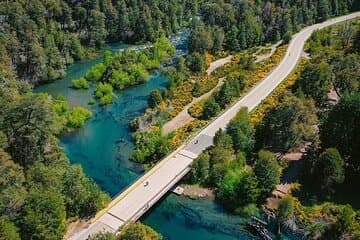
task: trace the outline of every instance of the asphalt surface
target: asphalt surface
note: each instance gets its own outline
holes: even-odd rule
[[[100,231],[109,231],[116,232],[120,227],[129,222],[137,220],[183,177],[190,170],[192,162],[200,153],[213,144],[213,137],[220,128],[224,129],[229,122],[242,107],[247,107],[250,112],[266,97],[288,76],[295,67],[299,60],[306,40],[310,37],[313,31],[319,29],[344,21],[355,18],[360,16],[360,12],[347,15],[330,20],[323,23],[310,26],[305,28],[300,32],[294,35],[285,56],[278,66],[265,78],[229,109],[218,117],[192,139],[161,161],[132,185],[112,201],[107,208],[99,212],[90,225],[70,238],[72,240],[81,240],[85,239],[89,236]]]

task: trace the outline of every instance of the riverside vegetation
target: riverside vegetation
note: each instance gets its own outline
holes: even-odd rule
[[[66,66],[74,61],[91,57],[107,42],[123,41],[129,43],[152,42],[177,30],[182,26],[190,25],[191,33],[189,46],[190,54],[186,61],[191,72],[204,70],[206,62],[205,52],[215,53],[220,50],[236,51],[283,38],[287,39],[291,32],[296,32],[301,26],[319,21],[354,10],[360,6],[358,1],[323,0],[282,2],[250,1],[172,1],[69,1],[65,0],[27,1],[14,0],[0,2],[0,108],[0,170],[1,174],[0,195],[0,239],[61,239],[65,233],[67,222],[74,218],[88,218],[105,205],[109,199],[92,180],[88,179],[79,165],[70,165],[58,143],[58,134],[81,126],[92,113],[80,108],[69,108],[64,98],[32,93],[30,84],[36,84],[57,79],[64,75]],[[356,175],[358,141],[356,132],[358,117],[356,109],[358,102],[357,90],[348,95],[350,85],[338,81],[336,89],[343,96],[339,104],[330,110],[328,121],[321,125],[320,138],[323,145],[316,148],[311,162],[316,167],[312,176],[324,176],[315,171],[328,171],[320,167],[322,162],[329,162],[336,166],[331,179],[320,181],[322,189],[332,196],[334,184],[340,183],[343,177],[337,166],[343,166],[337,153],[330,148],[337,148],[341,157],[346,163],[344,184]],[[328,225],[318,224],[310,219],[309,227],[314,233],[319,232],[324,236],[337,236],[350,233],[357,234],[356,215],[348,206],[319,205],[308,217],[327,216]],[[271,153],[262,151],[257,155],[252,153],[259,171],[251,170],[248,166],[230,171],[241,171],[241,177],[233,177],[232,173],[218,183],[225,187],[219,199],[225,202],[229,191],[230,201],[237,193],[228,183],[245,181],[244,174],[249,174],[250,189],[260,189],[258,200],[270,189],[261,189],[254,179],[263,175],[261,166],[268,163],[274,169],[278,168]],[[349,70],[350,59],[349,52],[358,54],[358,35],[343,45],[344,54],[339,55],[349,57],[336,73],[343,73],[334,79],[347,79],[353,89],[357,89],[350,77],[353,69]],[[315,98],[317,108],[322,106],[324,89],[317,89],[315,84],[314,89],[303,89],[304,94]],[[112,85],[105,81],[96,91],[105,103],[110,101]],[[156,150],[167,152],[163,145],[164,139],[155,134]],[[88,88],[84,78],[74,82],[74,88]],[[162,94],[153,93],[150,103],[157,104]],[[141,230],[143,239],[155,238],[148,230]],[[251,140],[253,131],[251,126],[243,125],[247,135]],[[340,128],[350,119],[353,123],[354,129]],[[339,146],[332,141],[339,133],[342,140]],[[299,209],[292,206],[289,200],[281,209]],[[188,22],[200,10],[201,18]],[[284,212],[281,219],[286,219],[293,214]],[[239,152],[238,165],[243,166]],[[327,66],[323,64],[319,69],[326,71]],[[320,162],[315,161],[320,152],[324,152],[319,158]],[[241,118],[250,119],[243,112]],[[256,199],[251,197],[245,204]],[[229,139],[226,132],[222,138]],[[319,47],[328,41],[323,40]],[[279,179],[275,176],[273,184]],[[335,128],[330,123],[337,123]],[[222,168],[219,163],[219,174]],[[348,39],[345,34],[342,39]]]
[[[259,213],[258,207],[262,204],[280,182],[282,175],[287,169],[287,163],[276,158],[277,154],[282,154],[299,149],[307,143],[312,143],[303,158],[305,172],[298,180],[302,187],[291,195],[285,196],[280,202],[276,220],[283,231],[297,231],[310,238],[327,239],[358,238],[360,228],[356,200],[351,197],[356,190],[355,183],[359,181],[359,164],[358,160],[359,132],[358,106],[359,100],[359,38],[360,30],[358,22],[349,22],[313,33],[305,48],[310,54],[311,60],[303,59],[295,71],[250,116],[244,108],[230,123],[226,131],[217,133],[214,140],[214,145],[195,160],[188,181],[216,189],[216,198],[227,210],[244,215],[255,215]],[[148,101],[160,109],[166,108],[164,94],[154,92]],[[227,77],[235,74],[236,58],[234,62],[215,73],[219,77],[225,72]],[[220,108],[215,95],[206,106],[216,115]],[[161,124],[151,129],[157,133],[158,144],[162,142]],[[339,103],[328,100],[331,89],[340,99]],[[220,99],[226,98],[230,94],[219,94]],[[169,144],[173,134],[165,137]],[[337,192],[341,194],[342,198],[336,197]],[[162,147],[154,145],[154,149]],[[156,156],[150,159],[156,160]]]
[[[72,80],[73,87],[76,89],[89,89],[90,87],[89,82],[98,84],[95,91],[95,96],[100,99],[100,105],[106,105],[112,103],[113,89],[122,90],[130,86],[140,84],[146,82],[150,76],[148,71],[160,68],[161,63],[163,62],[175,53],[175,48],[166,37],[161,37],[151,46],[141,51],[131,50],[126,50],[122,52],[114,54],[109,51],[105,51],[104,56],[104,61],[93,66],[83,78]]]
[[[89,217],[105,206],[109,200],[109,196],[102,192],[94,182],[85,176],[80,165],[71,165],[60,147],[56,137],[60,132],[81,126],[86,119],[91,116],[91,112],[80,108],[69,109],[68,105],[61,99],[53,99],[46,94],[35,94],[31,92],[31,88],[26,82],[16,81],[8,75],[5,81],[0,84],[0,106],[2,110],[0,117],[0,170],[1,174],[0,203],[0,237],[4,239],[61,239],[66,230],[67,219],[81,217]],[[9,70],[8,74],[13,72]]]
[[[186,21],[197,12],[197,1],[187,1],[148,2],[140,1],[71,1],[61,0],[39,1],[1,1],[0,6],[0,106],[2,110],[0,114],[0,170],[1,174],[0,193],[0,239],[61,239],[65,233],[68,222],[78,218],[89,218],[109,202],[109,196],[101,191],[95,183],[85,176],[81,166],[70,164],[58,142],[57,136],[64,132],[73,130],[82,126],[93,113],[83,108],[69,106],[63,97],[32,93],[32,85],[54,80],[60,78],[65,74],[66,66],[74,61],[92,57],[107,42],[122,41],[131,43],[150,42],[174,32],[187,23]],[[97,93],[105,103],[111,101],[110,88],[104,79],[104,86],[98,85]],[[74,88],[90,88],[89,84],[82,78],[73,83]],[[141,67],[136,65],[132,71],[146,79],[146,74]],[[154,64],[146,61],[146,56],[140,58],[144,64]],[[121,70],[119,65],[114,64],[115,70]],[[159,50],[157,57],[161,58],[163,53]],[[138,53],[130,52],[128,56],[134,56]]]
[[[119,235],[115,235],[114,233],[100,233],[90,238],[90,240],[149,240],[162,240],[163,238],[161,235],[156,232],[151,228],[138,222],[136,223],[132,223],[120,229],[121,231]]]
[[[303,158],[302,175],[298,180],[302,185],[300,189],[282,199],[277,212],[277,220],[283,231],[298,231],[312,239],[358,239],[360,232],[359,216],[357,198],[354,194],[360,177],[359,172],[358,151],[353,146],[359,146],[359,80],[359,21],[342,24],[313,33],[306,46],[307,51],[311,53],[311,60],[303,60],[298,67],[253,114],[251,122],[244,109],[239,112],[237,117],[229,124],[226,133],[220,132],[215,136],[215,145],[196,160],[190,176],[190,181],[217,189],[216,194],[217,198],[229,210],[244,214],[256,214],[256,204],[262,203],[279,181],[279,173],[286,171],[286,164],[278,161],[269,151],[283,153],[298,149],[308,141],[312,144]],[[339,103],[329,101],[329,93],[332,87],[340,99]],[[266,155],[273,158],[273,166],[269,165],[270,161],[259,160]],[[235,125],[239,129],[234,136],[234,124],[239,118],[243,120]],[[254,143],[253,151],[248,153],[249,143]],[[242,146],[243,153],[237,153],[238,146]],[[302,89],[312,83],[312,88]],[[239,140],[244,140],[243,145],[238,145]],[[267,179],[260,179],[265,175]],[[249,131],[252,127],[256,130]]]
[[[189,113],[200,120],[191,122],[177,131],[166,136],[162,135],[161,128],[163,124],[182,110],[185,105],[189,103],[200,89],[204,91],[216,85],[217,79],[212,77],[205,77],[200,75],[200,81],[197,74],[204,71],[209,62],[207,57],[209,53],[215,55],[223,55],[230,51],[234,52],[248,49],[269,42],[276,42],[283,38],[285,43],[291,39],[291,34],[296,32],[304,26],[317,22],[323,21],[331,17],[357,9],[360,5],[355,2],[333,1],[313,1],[277,2],[261,1],[255,2],[251,1],[243,2],[221,1],[204,1],[199,4],[199,11],[202,17],[194,19],[190,24],[189,55],[184,59],[180,58],[176,68],[171,68],[167,70],[169,77],[169,87],[163,92],[156,91],[151,95],[150,108],[142,118],[138,118],[130,123],[131,129],[138,130],[134,135],[135,143],[137,147],[132,157],[135,161],[144,163],[155,162],[184,140],[188,135],[197,130],[206,124],[206,120],[218,114],[221,108],[228,104],[246,88],[242,70],[249,70],[253,67],[251,56],[242,56],[238,59],[243,68],[237,72],[234,77],[224,83],[217,98],[212,98],[206,101],[201,101],[190,108]],[[254,83],[268,73],[266,68],[263,73],[253,74]],[[249,87],[253,85],[249,82]]]
[[[193,63],[180,58],[176,66],[168,68],[166,71],[169,77],[169,85],[162,93],[156,89],[150,94],[149,103],[149,108],[144,115],[133,120],[130,124],[133,130],[137,130],[134,135],[136,146],[138,146],[133,155],[134,160],[140,162],[150,162],[158,160],[181,143],[188,135],[205,125],[208,121],[220,113],[220,109],[225,109],[258,82],[278,64],[286,50],[287,45],[283,45],[277,49],[275,53],[268,59],[255,65],[254,58],[250,52],[246,52],[235,54],[231,63],[216,70],[212,76],[208,76],[201,72],[193,72],[188,67]],[[167,121],[174,117],[188,104],[192,101],[194,97],[198,97],[214,88],[219,80],[215,80],[226,76],[224,84],[209,97],[194,104],[188,109],[189,113],[195,120],[174,132],[167,135],[163,136],[161,132],[162,125]]]

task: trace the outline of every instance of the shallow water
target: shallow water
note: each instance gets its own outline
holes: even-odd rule
[[[93,106],[88,106],[88,102],[93,96],[93,90],[75,90],[71,88],[71,81],[85,75],[88,70],[102,59],[101,53],[97,58],[76,63],[70,66],[67,71],[67,75],[63,79],[36,88],[35,92],[46,92],[53,95],[64,95],[72,106],[80,105],[90,108],[93,113],[93,118],[86,123],[84,127],[73,133],[67,134],[61,137],[61,144],[71,162],[81,164],[86,174],[97,182],[99,186],[113,196],[120,192],[142,174],[140,167],[128,160],[134,148],[128,125],[129,121],[142,114],[146,108],[149,94],[154,88],[165,88],[168,79],[157,72],[153,73],[147,83],[129,88],[123,91],[116,92],[114,103],[107,107]],[[168,240],[192,239],[201,240],[211,240],[258,239],[248,233],[240,223],[244,221],[242,217],[229,215],[217,204],[209,200],[193,200],[169,194],[154,207],[141,220],[158,231]],[[182,55],[186,53],[187,32],[183,31],[171,38],[177,49],[177,54]],[[106,47],[114,52],[130,46],[119,44],[111,44]]]

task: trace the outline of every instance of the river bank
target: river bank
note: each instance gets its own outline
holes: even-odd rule
[[[182,191],[178,194],[180,195],[188,197],[188,198],[196,200],[197,199],[206,199],[215,200],[215,190],[213,189],[203,187],[196,185],[181,184],[179,187],[181,190]]]
[[[90,177],[105,191],[114,196],[143,173],[142,167],[128,160],[134,148],[128,125],[129,121],[144,112],[147,106],[147,99],[152,89],[165,87],[167,83],[167,78],[159,73],[153,74],[148,82],[142,85],[135,86],[123,91],[115,93],[116,97],[113,104],[107,107],[89,106],[88,102],[92,95],[92,91],[76,90],[70,88],[72,79],[76,79],[84,75],[88,69],[103,59],[100,55],[99,58],[76,63],[70,66],[65,78],[36,88],[35,92],[46,92],[53,95],[64,95],[71,106],[83,106],[89,108],[93,113],[93,118],[86,122],[84,127],[75,132],[66,134],[60,138],[61,145],[64,149],[66,154],[72,163],[81,165],[86,173]],[[191,200],[170,194],[161,201],[145,216],[141,220],[163,234],[168,240],[180,240],[184,236],[190,236],[195,239],[203,240],[214,239],[226,240],[247,239],[255,239],[248,232],[237,224],[243,219],[238,216],[232,216],[227,213],[217,204],[209,200]],[[174,42],[177,47],[176,52],[182,55],[186,53],[187,31],[182,31],[179,36],[173,36]],[[107,46],[114,51],[127,47],[121,44]],[[214,222],[218,220],[214,216],[224,219],[222,225]],[[170,208],[175,215],[169,215]]]

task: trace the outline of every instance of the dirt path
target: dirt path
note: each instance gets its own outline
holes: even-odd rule
[[[211,96],[212,93],[224,83],[224,78],[220,78],[217,85],[211,90],[208,92],[204,94],[199,97],[193,99],[190,103],[186,105],[182,111],[175,117],[166,123],[164,125],[162,129],[163,134],[167,134],[185,125],[194,120],[194,118],[189,115],[188,110],[192,105],[198,102]],[[230,55],[226,57],[212,62],[206,71],[207,75],[209,75],[218,68],[230,62],[233,56],[234,55]]]
[[[193,98],[192,102],[191,102],[185,106],[183,110],[175,117],[166,123],[164,125],[162,129],[163,134],[167,134],[185,125],[194,120],[194,118],[190,116],[189,112],[188,114],[188,109],[194,104],[198,102],[211,96],[212,93],[224,83],[224,78],[220,78],[218,83],[213,89],[197,98]]]
[[[212,72],[218,68],[226,64],[227,63],[231,62],[231,60],[233,56],[234,55],[229,55],[229,56],[215,61],[211,63],[209,67],[206,71],[207,74],[210,75],[211,75]]]
[[[256,53],[254,54],[256,58],[255,63],[256,63],[260,62],[272,56],[276,50],[278,46],[280,46],[282,42],[283,41],[280,41],[275,44],[271,46],[271,50],[270,53],[266,54],[258,55]]]

